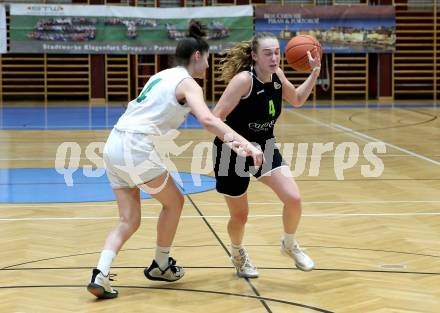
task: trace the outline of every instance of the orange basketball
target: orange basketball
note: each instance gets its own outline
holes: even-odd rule
[[[314,59],[319,53],[319,57],[322,58],[322,49],[318,41],[313,37],[309,35],[298,35],[298,36],[291,38],[287,44],[285,50],[285,55],[287,59],[288,64],[294,69],[301,72],[308,72],[312,69],[310,65],[308,60],[307,51],[309,51]]]

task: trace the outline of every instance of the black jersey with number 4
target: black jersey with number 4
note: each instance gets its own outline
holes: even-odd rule
[[[256,142],[262,144],[268,139],[274,137],[273,131],[275,123],[281,112],[282,104],[282,87],[281,82],[277,75],[273,73],[271,82],[264,83],[258,79],[253,68],[250,72],[252,77],[251,90],[247,96],[243,97],[235,108],[227,117],[225,123],[248,140],[252,142]]]

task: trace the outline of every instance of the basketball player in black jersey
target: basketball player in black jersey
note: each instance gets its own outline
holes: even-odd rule
[[[251,278],[258,277],[258,271],[252,264],[242,243],[248,212],[247,190],[251,174],[274,191],[284,204],[283,217],[284,235],[281,242],[281,251],[293,259],[297,268],[307,272],[314,268],[314,261],[301,250],[294,236],[301,216],[301,200],[298,187],[275,144],[273,129],[281,111],[283,98],[296,107],[302,106],[312,91],[320,71],[320,57],[314,59],[308,52],[309,61],[313,70],[308,78],[297,89],[288,81],[280,67],[280,49],[278,39],[271,33],[257,33],[251,42],[240,43],[228,50],[222,64],[222,79],[229,83],[213,111],[214,115],[220,117],[228,125],[248,140],[257,144],[264,150],[265,161],[258,171],[254,168],[251,159],[239,156],[224,145],[218,137],[214,141],[214,166],[217,192],[224,194],[230,213],[228,231],[231,241],[231,259],[237,271],[238,276]]]

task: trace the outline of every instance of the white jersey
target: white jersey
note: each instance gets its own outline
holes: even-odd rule
[[[170,130],[178,128],[183,122],[190,109],[186,104],[180,104],[176,98],[176,88],[185,78],[192,78],[185,68],[180,66],[161,71],[150,78],[137,98],[129,102],[127,109],[119,119],[115,127],[117,130],[157,135],[164,134]]]

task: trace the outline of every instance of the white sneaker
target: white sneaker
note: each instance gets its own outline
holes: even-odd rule
[[[231,256],[231,260],[236,269],[238,277],[249,278],[256,278],[260,275],[259,274],[256,267],[252,264],[250,259],[245,249],[243,248],[239,250],[240,255],[236,256]]]
[[[313,260],[300,248],[299,244],[295,241],[292,247],[286,247],[283,240],[281,240],[281,252],[285,255],[287,255],[294,259],[296,267],[301,270],[304,271],[310,271],[314,269],[315,265]]]
[[[93,269],[91,281],[87,287],[87,290],[98,298],[103,299],[107,299],[116,298],[118,295],[118,291],[114,289],[110,286],[110,283],[113,279],[110,278],[110,274],[104,276],[100,269]]]

